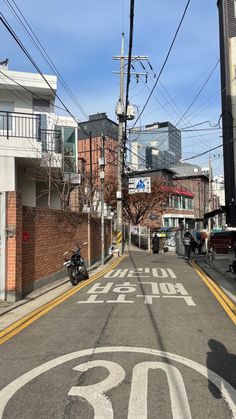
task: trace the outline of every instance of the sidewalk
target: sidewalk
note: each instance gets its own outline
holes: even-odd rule
[[[20,300],[15,303],[10,303],[6,301],[0,300],[0,331],[4,329],[16,321],[27,315],[36,309],[40,307],[73,288],[67,275],[66,277],[44,286],[37,289],[28,294],[25,298]],[[110,256],[107,256],[105,265],[103,266],[98,263],[95,264],[89,269],[90,277],[102,270],[106,269],[116,260]]]
[[[228,297],[236,304],[236,275],[226,271],[229,269],[229,264],[231,264],[234,259],[234,255],[230,254],[215,254],[213,260],[211,255],[198,256],[191,257],[203,271],[212,278]]]

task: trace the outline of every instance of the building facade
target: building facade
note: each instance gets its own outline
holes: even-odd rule
[[[187,190],[192,192],[194,196],[193,200],[194,216],[196,223],[196,228],[202,228],[204,223],[204,214],[209,211],[209,174],[202,170],[200,166],[187,164],[180,164],[179,166],[175,166],[170,169],[175,170],[174,182],[177,188],[186,188]]]
[[[160,123],[155,123],[147,125],[139,129],[135,129],[131,131],[129,137],[131,150],[129,159],[133,170],[141,170],[168,167],[176,163],[180,160],[182,155],[181,148],[181,132],[173,125],[169,122],[162,122]]]
[[[107,117],[106,113],[97,113],[89,116],[89,120],[79,124],[78,131],[78,139],[77,143],[78,149],[78,158],[81,163],[80,164],[86,174],[92,174],[93,179],[99,179],[99,158],[101,157],[102,143],[102,136],[104,136],[105,160],[105,172],[106,176],[112,175],[116,176],[117,172],[117,158],[118,136],[118,124]]]
[[[43,173],[47,172],[50,164],[50,170],[56,170],[62,166],[62,140],[60,134],[56,129],[52,116],[54,111],[54,106],[55,94],[57,87],[57,79],[55,76],[45,75],[47,84],[40,75],[33,73],[29,73],[14,71],[10,71],[7,64],[0,66],[0,140],[1,144],[0,151],[0,191],[21,191],[23,205],[36,206],[46,206],[48,200],[43,192],[45,190],[45,186],[43,182]],[[52,192],[50,198],[52,207],[57,208],[59,201],[58,197]]]
[[[194,194],[192,192],[182,187],[172,187],[170,190],[169,203],[169,207],[166,213],[163,214],[163,226],[170,228],[195,228]]]
[[[169,198],[166,206],[163,210],[163,214],[156,213],[153,209],[148,217],[144,220],[143,224],[152,229],[159,227],[177,228],[184,227],[193,228],[195,223],[194,216],[195,218],[194,209],[194,194],[189,190],[184,187],[175,187],[175,178],[176,172],[171,169],[163,168],[165,169],[158,169],[139,171],[127,174],[127,177],[133,178],[134,177],[143,177],[160,178],[163,182],[163,189],[168,192]]]
[[[219,11],[220,43],[221,81],[222,113],[223,135],[224,176],[225,180],[225,192],[226,214],[227,224],[230,226],[236,226],[236,143],[234,140],[236,137],[236,81],[235,77],[236,71],[236,4],[235,0],[218,0],[217,3]]]

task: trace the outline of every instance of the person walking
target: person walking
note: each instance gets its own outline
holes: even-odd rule
[[[157,234],[155,234],[152,240],[152,246],[153,254],[158,254],[159,252],[159,236],[158,238]]]
[[[183,239],[183,243],[185,250],[185,260],[189,260],[191,252],[192,244],[193,240],[193,236],[192,238],[191,234],[188,229],[187,229],[184,235]]]

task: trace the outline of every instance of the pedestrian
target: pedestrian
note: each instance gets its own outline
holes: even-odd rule
[[[191,234],[188,229],[187,229],[185,233],[183,238],[183,242],[185,250],[185,255],[184,255],[186,260],[189,260],[191,252],[192,244],[193,240],[193,236],[192,238]]]
[[[159,252],[159,236],[158,238],[157,234],[155,234],[152,240],[152,246],[153,254],[158,254]]]

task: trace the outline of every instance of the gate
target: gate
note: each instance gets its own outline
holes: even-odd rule
[[[0,192],[0,299],[5,301],[6,297],[6,267],[5,269],[6,261],[6,193],[4,192]]]

